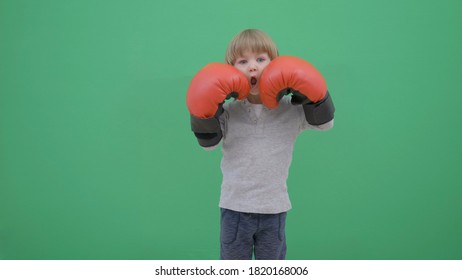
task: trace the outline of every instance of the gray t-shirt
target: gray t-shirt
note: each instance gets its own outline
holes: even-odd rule
[[[254,105],[246,100],[228,102],[224,104],[225,112],[219,117],[223,133],[222,146],[223,157],[221,163],[223,177],[219,207],[249,213],[274,214],[290,210],[291,206],[286,183],[292,158],[295,141],[300,132],[307,129],[327,130],[333,126],[333,121],[320,126],[313,126],[307,123],[302,106],[295,106],[290,103],[290,96],[285,96],[279,103],[278,107],[274,109],[263,108],[259,115],[256,115]]]

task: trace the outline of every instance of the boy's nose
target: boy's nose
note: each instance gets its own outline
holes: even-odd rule
[[[257,66],[255,64],[251,64],[250,66],[249,64],[249,71],[251,72],[255,72],[257,70]]]

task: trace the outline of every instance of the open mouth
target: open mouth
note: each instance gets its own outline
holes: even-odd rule
[[[252,86],[255,86],[257,83],[257,78],[255,77],[251,77],[250,82]]]

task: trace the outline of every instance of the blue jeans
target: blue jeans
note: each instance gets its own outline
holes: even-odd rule
[[[286,251],[286,241],[285,230],[286,212],[275,214],[259,214],[238,212],[232,210],[221,208],[220,253],[221,260],[251,260],[253,253],[256,260],[281,260],[285,259]]]

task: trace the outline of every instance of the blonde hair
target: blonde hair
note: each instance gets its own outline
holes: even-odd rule
[[[271,60],[272,60],[278,56],[278,51],[276,46],[272,39],[268,35],[262,31],[257,29],[247,29],[242,31],[235,36],[229,44],[225,56],[225,62],[231,65],[233,65],[238,57],[242,56],[245,51],[258,52],[256,53],[267,52]]]

